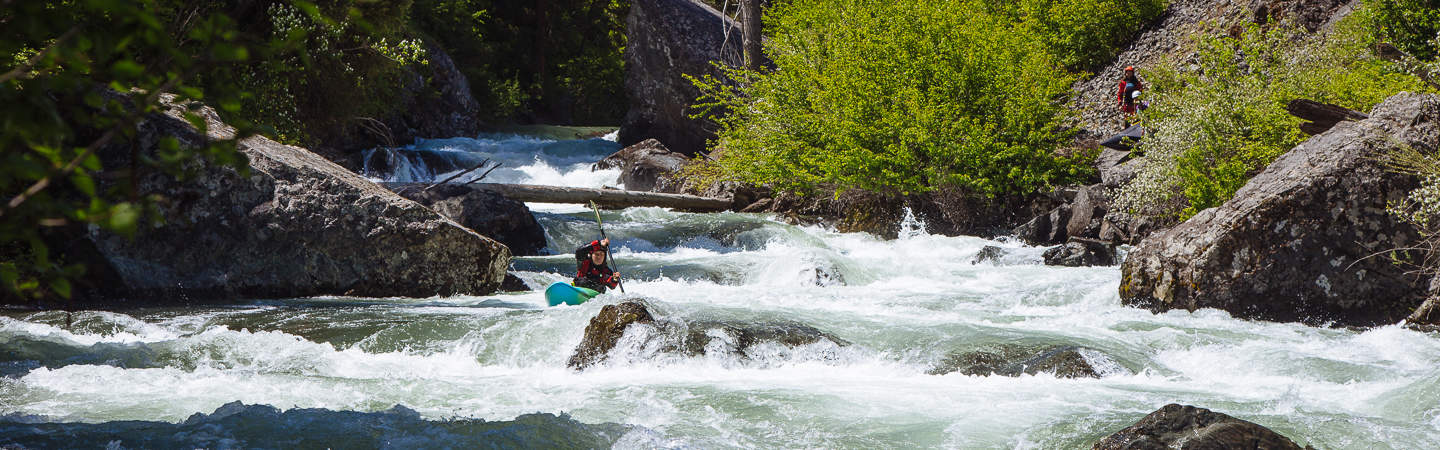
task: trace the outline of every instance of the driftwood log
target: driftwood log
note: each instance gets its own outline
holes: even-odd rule
[[[1285,108],[1291,115],[1311,121],[1300,125],[1301,131],[1311,135],[1319,134],[1328,130],[1341,121],[1348,120],[1364,120],[1368,115],[1339,106],[1305,99],[1296,99],[1290,101]]]
[[[713,212],[733,209],[732,199],[704,197],[690,195],[604,189],[516,184],[484,183],[464,184],[471,189],[492,191],[514,200],[524,202],[588,204],[592,201],[604,208],[645,207],[662,207],[695,212]],[[405,183],[383,183],[388,189],[395,190],[408,188],[417,185]]]

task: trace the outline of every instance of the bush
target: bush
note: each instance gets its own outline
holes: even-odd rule
[[[717,163],[728,178],[804,192],[824,185],[880,191],[921,192],[940,186],[961,186],[986,195],[1022,193],[1079,179],[1089,167],[1053,156],[1054,149],[1072,136],[1060,126],[1066,112],[1061,103],[1075,77],[1056,64],[1056,58],[1029,27],[987,12],[986,2],[905,0],[894,2],[797,0],[776,5],[766,16],[769,38],[766,49],[776,68],[771,72],[730,71],[735,84],[712,79],[696,80],[705,96],[700,106],[720,124],[718,147],[724,149]]]
[[[1378,37],[1392,43],[1398,48],[1424,61],[1434,61],[1440,52],[1440,0],[1366,0],[1366,7],[1370,13],[1370,25]]]
[[[1168,0],[1024,0],[1016,2],[987,2],[998,15],[1027,28],[1038,36],[1063,65],[1073,70],[1082,70],[1110,60],[1140,28],[1163,12]]]
[[[1295,27],[1248,28],[1239,40],[1222,35],[1197,38],[1198,66],[1193,71],[1173,62],[1147,73],[1151,89],[1146,93],[1155,106],[1147,111],[1148,134],[1141,146],[1149,164],[1117,194],[1117,207],[1145,215],[1184,219],[1229,200],[1238,189],[1273,160],[1308,137],[1297,128],[1302,121],[1286,113],[1285,106],[1291,99],[1304,98],[1364,111],[1397,92],[1423,89],[1423,83],[1370,55],[1367,47],[1372,41],[1360,15],[1344,20],[1331,35],[1309,35]]]
[[[244,169],[247,162],[231,141],[212,142],[197,148],[182,148],[174,138],[161,140],[154,154],[130,159],[130,164],[101,179],[99,150],[123,145],[136,131],[136,123],[146,114],[156,111],[160,93],[176,93],[180,100],[203,99],[232,114],[240,110],[239,91],[232,85],[209,91],[194,83],[195,73],[232,69],[253,56],[263,56],[266,49],[245,45],[256,39],[238,31],[234,22],[224,14],[201,12],[191,16],[183,25],[161,20],[168,4],[158,0],[81,0],[65,2],[18,2],[0,9],[0,51],[9,62],[0,77],[0,196],[0,298],[32,300],[54,296],[71,297],[71,280],[81,275],[85,268],[68,262],[50,249],[55,229],[82,230],[92,226],[122,234],[133,233],[146,219],[151,199],[129,183],[141,174],[159,172],[182,178],[197,158]],[[244,121],[234,123],[242,137],[252,131]],[[205,121],[191,115],[189,119],[203,130]]]

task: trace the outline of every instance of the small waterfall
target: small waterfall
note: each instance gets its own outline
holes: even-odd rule
[[[484,163],[501,165],[499,169],[485,176],[487,182],[596,187],[615,184],[618,170],[595,171],[590,168],[593,163],[619,150],[619,144],[611,140],[598,138],[567,140],[557,140],[540,137],[508,134],[489,134],[471,138],[422,139],[405,147],[371,149],[363,153],[363,174],[370,179],[394,182],[426,182],[437,181]],[[477,171],[460,177],[456,182],[470,181],[484,173]]]
[[[412,157],[390,148],[380,147],[364,151],[362,155],[363,161],[362,174],[369,178],[395,182],[417,182],[434,180],[435,174],[421,157]]]

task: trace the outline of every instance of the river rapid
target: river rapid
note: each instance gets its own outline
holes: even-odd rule
[[[1170,402],[1204,407],[1264,425],[1302,444],[1331,449],[1440,448],[1440,337],[1392,326],[1357,331],[1238,320],[1216,310],[1157,314],[1120,306],[1118,267],[1066,268],[1040,265],[1042,249],[1004,240],[931,235],[914,219],[897,240],[785,224],[771,216],[735,213],[691,214],[650,207],[603,212],[626,293],[612,291],[579,306],[547,307],[539,291],[439,298],[318,298],[248,301],[218,306],[75,312],[0,311],[0,444],[46,447],[319,447],[780,448],[1084,448]],[[807,324],[851,343],[761,348],[742,358],[721,352],[695,357],[656,352],[643,345],[622,345],[607,362],[578,373],[565,366],[587,323],[602,307],[626,300],[645,300],[659,319],[673,323],[790,321]],[[485,180],[596,187],[615,184],[616,171],[590,171],[589,164],[620,147],[609,139],[558,141],[532,137],[491,135],[421,142],[395,154],[377,156],[368,176],[395,181],[429,180],[488,158],[505,163]],[[926,374],[948,353],[1005,344],[1079,346],[1101,378],[1067,379],[1044,373],[1016,377]],[[512,269],[534,289],[565,279],[575,266],[570,250],[598,236],[592,213],[578,206],[531,204],[549,239],[549,256],[515,258]],[[1000,261],[971,263],[987,244],[1010,250]]]

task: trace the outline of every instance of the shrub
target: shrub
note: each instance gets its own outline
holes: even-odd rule
[[[984,2],[903,0],[895,2],[797,0],[776,5],[767,15],[767,51],[776,69],[762,72],[730,71],[734,84],[713,79],[696,80],[705,96],[700,107],[721,125],[716,146],[724,149],[717,163],[730,178],[797,191],[812,191],[822,184],[879,191],[919,192],[946,185],[965,187],[986,195],[1023,193],[1079,178],[1086,166],[1053,156],[1053,150],[1071,135],[1060,126],[1066,112],[1060,104],[1075,77],[1063,69],[1043,43],[1028,27],[989,13]]]
[[[1073,70],[1082,70],[1111,59],[1140,28],[1163,12],[1168,0],[1024,0],[1016,2],[987,2],[999,16],[1028,28],[1038,36],[1063,65]]]
[[[51,296],[70,297],[72,280],[86,269],[51,253],[52,230],[95,227],[123,234],[133,233],[147,218],[151,198],[136,192],[130,182],[143,173],[161,172],[181,178],[195,158],[244,169],[245,159],[231,141],[213,142],[197,148],[182,148],[174,138],[162,139],[155,154],[131,159],[129,167],[115,168],[118,176],[100,180],[99,149],[121,145],[135,133],[138,119],[156,110],[160,93],[175,93],[182,99],[204,99],[227,113],[239,111],[239,89],[229,86],[207,91],[194,82],[194,73],[231,69],[254,56],[263,56],[265,49],[246,45],[252,37],[238,31],[234,22],[222,13],[193,14],[183,25],[166,22],[156,15],[169,5],[159,0],[81,0],[65,2],[18,2],[0,9],[0,54],[6,55],[7,66],[0,74],[0,196],[0,298],[32,300]],[[251,131],[244,121],[234,123],[242,137]],[[204,122],[191,114],[189,119],[203,130]]]
[[[1362,19],[1350,17],[1329,35],[1309,35],[1296,27],[1248,28],[1239,40],[1221,35],[1199,37],[1195,43],[1198,57],[1194,71],[1174,61],[1147,74],[1151,86],[1147,94],[1155,106],[1147,112],[1148,135],[1141,146],[1149,164],[1117,193],[1117,206],[1138,214],[1185,219],[1204,209],[1220,205],[1274,159],[1308,137],[1297,129],[1301,120],[1286,113],[1285,106],[1291,99],[1304,98],[1364,111],[1398,91],[1424,89],[1418,78],[1395,71],[1392,66],[1371,56],[1366,46],[1372,42]],[[1180,203],[1172,201],[1176,194],[1184,198]]]
[[[1440,51],[1440,0],[1366,0],[1366,7],[1369,11],[1369,25],[1376,36],[1395,45],[1400,49],[1422,60],[1428,61],[1435,60]]]

